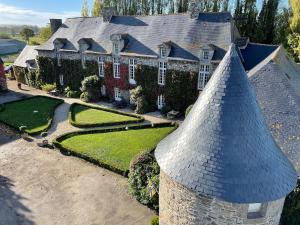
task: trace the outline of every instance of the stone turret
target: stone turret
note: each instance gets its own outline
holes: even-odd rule
[[[228,224],[232,225],[240,224],[278,225],[280,218],[285,198],[296,186],[297,175],[292,165],[276,144],[268,129],[249,82],[234,45],[232,45],[187,117],[178,129],[159,143],[155,152],[156,158],[161,168],[160,183],[160,225],[222,225]]]

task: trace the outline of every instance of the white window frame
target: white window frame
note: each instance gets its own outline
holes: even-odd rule
[[[61,86],[64,86],[64,78],[63,74],[60,74],[59,77],[59,82]]]
[[[113,70],[114,78],[115,78],[119,79],[120,77],[120,59],[115,57],[113,59]]]
[[[263,212],[265,207],[266,209],[267,205],[262,203],[252,203],[248,205],[247,214],[247,218],[250,219],[256,219],[264,217],[264,213]]]
[[[161,62],[163,61],[159,62],[159,67],[158,80],[158,84],[161,85],[165,85],[166,74],[167,66],[167,62]]]
[[[206,64],[200,64],[198,76],[198,90],[203,90],[210,78],[210,65]]]
[[[209,58],[209,51],[208,50],[204,50],[202,51],[203,57],[203,59],[208,60]]]
[[[59,52],[57,52],[57,63],[58,67],[61,67],[61,53]]]
[[[83,52],[81,55],[81,61],[83,69],[86,69],[86,56]]]
[[[104,77],[105,72],[104,69],[104,58],[103,57],[99,57],[98,59],[98,63],[99,77]]]
[[[114,88],[114,96],[116,101],[121,101],[122,100],[121,91],[119,88]]]
[[[119,43],[114,42],[113,45],[113,53],[115,54],[119,54],[120,50],[119,47]]]
[[[136,84],[135,77],[135,76],[136,60],[131,58],[130,60],[129,58],[129,83],[132,84]]]
[[[159,96],[158,94],[157,101],[157,107],[159,110],[163,108],[165,105],[165,99],[164,95],[160,94]]]
[[[160,57],[162,58],[166,58],[167,56],[167,49],[163,46],[161,47],[160,48]]]

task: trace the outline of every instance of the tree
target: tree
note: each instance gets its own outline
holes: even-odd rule
[[[299,12],[300,14],[300,9],[299,2],[296,0],[289,0],[290,4],[292,13],[292,16],[290,20],[290,25],[291,33],[288,37],[288,44],[290,48],[290,52],[294,57],[295,61],[298,62],[300,61],[300,17]]]
[[[282,45],[286,48],[288,48],[288,42],[287,38],[291,30],[289,27],[289,23],[290,15],[289,11],[287,8],[283,8],[277,15],[275,21],[275,36],[274,43],[279,44],[284,44]]]
[[[94,0],[93,4],[92,15],[92,16],[97,17],[101,15],[102,11],[102,2],[101,4],[100,0]]]
[[[25,41],[28,42],[30,37],[33,37],[34,35],[34,31],[32,29],[25,27],[21,30],[20,34]]]
[[[290,5],[292,10],[292,16],[290,22],[290,27],[293,32],[295,32],[300,33],[300,7],[299,0],[289,0]]]
[[[39,33],[39,37],[41,41],[41,42],[45,42],[46,41],[49,39],[50,39],[51,35],[52,35],[50,25],[46,25],[48,26],[41,28]]]
[[[81,12],[81,16],[84,17],[88,17],[89,15],[89,9],[87,0],[83,0],[83,3]]]
[[[229,0],[224,0],[222,6],[222,11],[227,12],[229,11]]]

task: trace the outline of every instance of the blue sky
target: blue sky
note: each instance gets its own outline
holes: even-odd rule
[[[23,24],[43,26],[47,24],[50,18],[60,18],[64,19],[69,17],[73,17],[80,16],[80,12],[82,3],[82,0],[0,0],[0,24]],[[281,6],[287,5],[288,0],[281,0]],[[261,5],[262,0],[258,0],[258,4]],[[89,4],[92,5],[92,0],[89,0]],[[231,0],[234,2],[236,0]]]

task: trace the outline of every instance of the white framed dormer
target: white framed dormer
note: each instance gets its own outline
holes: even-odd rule
[[[61,67],[61,52],[57,52],[57,63],[58,67]]]
[[[160,46],[160,57],[162,58],[166,58],[167,56],[167,50],[165,46]]]
[[[167,66],[167,62],[161,61],[159,63],[158,79],[158,84],[161,85],[165,85],[166,75]]]
[[[159,96],[158,94],[157,101],[157,107],[159,110],[163,108],[165,105],[165,98],[161,93]]]
[[[211,74],[210,72],[211,68],[210,70],[210,65],[208,64],[200,64],[200,66],[198,76],[198,90],[203,90],[210,78],[210,74]]]
[[[119,55],[120,51],[120,46],[119,42],[113,42],[113,52],[115,55]]]
[[[63,74],[60,74],[59,77],[59,82],[61,86],[64,86],[64,78]]]
[[[98,65],[99,77],[104,77],[105,72],[104,67],[104,58],[102,57],[98,57]]]
[[[86,55],[83,53],[81,53],[81,58],[82,68],[85,69],[86,69]]]
[[[115,78],[119,79],[120,77],[120,59],[116,57],[114,57],[113,60],[113,70],[114,78]]]
[[[114,95],[115,101],[121,101],[122,99],[121,92],[119,88],[114,88]]]
[[[207,49],[203,49],[202,52],[202,56],[204,60],[209,60],[209,50]]]
[[[135,77],[136,61],[136,60],[132,58],[130,59],[129,60],[129,83],[134,85],[136,84]]]

